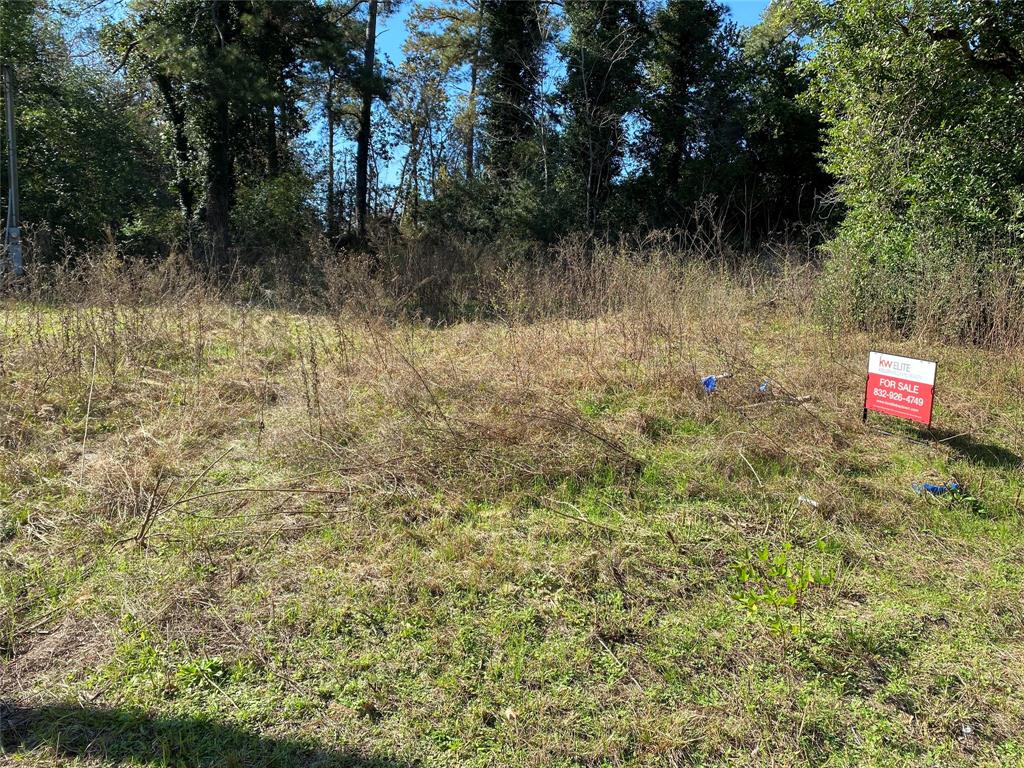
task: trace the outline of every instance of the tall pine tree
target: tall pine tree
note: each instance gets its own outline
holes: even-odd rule
[[[641,66],[647,41],[646,23],[642,9],[635,0],[567,0],[564,11],[570,25],[570,35],[562,50],[567,72],[562,92],[568,119],[564,138],[570,157],[570,183],[580,194],[581,221],[589,230],[597,226],[611,194],[613,183],[620,173],[627,146],[625,118],[639,107],[640,99]]]

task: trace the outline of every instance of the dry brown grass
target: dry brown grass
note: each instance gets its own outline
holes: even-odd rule
[[[319,264],[322,291],[302,297],[253,289],[249,280],[216,291],[179,264],[150,269],[101,264],[39,278],[0,312],[0,489],[4,518],[0,688],[29,703],[73,699],[191,716],[216,705],[222,719],[276,737],[334,739],[432,764],[493,764],[491,748],[516,765],[740,763],[815,763],[844,750],[851,762],[943,753],[963,762],[1012,753],[1024,688],[987,677],[965,658],[1021,660],[1018,555],[1008,534],[1020,512],[1024,370],[1016,355],[837,331],[815,313],[816,273],[783,260],[767,271],[685,259],[662,243],[648,241],[641,250],[564,248],[551,263],[497,267],[477,282],[453,275],[434,288],[357,260]],[[924,445],[865,429],[858,421],[867,350],[875,346],[939,359],[942,442]],[[799,558],[827,564],[837,578],[806,595],[808,631],[786,645],[733,601],[735,566],[753,549],[788,545]],[[986,510],[917,498],[909,481],[956,472]],[[26,760],[72,759],[41,736],[23,746]],[[701,376],[730,372],[713,398],[701,391]],[[888,743],[864,739],[865,728],[889,729]],[[966,676],[962,688],[941,687],[957,668]],[[433,320],[414,311],[429,289]],[[963,737],[963,724],[976,723],[979,736]]]

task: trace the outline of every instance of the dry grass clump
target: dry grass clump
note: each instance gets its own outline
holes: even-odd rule
[[[965,342],[1003,351],[1019,348],[1024,341],[1024,268],[1018,243],[980,240],[976,231],[961,230],[934,235],[913,235],[895,252],[886,252],[892,246],[872,241],[868,247],[837,241],[830,245],[828,276],[821,286],[828,314],[839,329],[855,326],[879,333],[921,336],[956,344]]]

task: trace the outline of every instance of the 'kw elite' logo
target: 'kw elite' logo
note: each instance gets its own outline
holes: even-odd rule
[[[894,372],[909,372],[911,367],[909,362],[898,362],[881,357],[879,360],[879,367],[882,368],[888,369]]]

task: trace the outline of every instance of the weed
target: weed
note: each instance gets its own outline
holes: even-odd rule
[[[792,543],[787,542],[773,548],[764,544],[733,565],[734,579],[738,588],[732,594],[733,599],[742,606],[748,615],[761,619],[772,633],[783,639],[784,645],[787,638],[798,638],[804,631],[804,618],[808,607],[808,594],[812,589],[826,587],[834,581],[835,572],[822,565],[815,565],[805,560],[801,561],[794,555]],[[827,544],[820,540],[816,546],[819,552],[826,552]]]
[[[179,690],[194,690],[206,687],[217,687],[225,682],[228,676],[228,667],[220,657],[213,657],[209,658],[200,658],[180,664],[175,672],[174,679]]]

